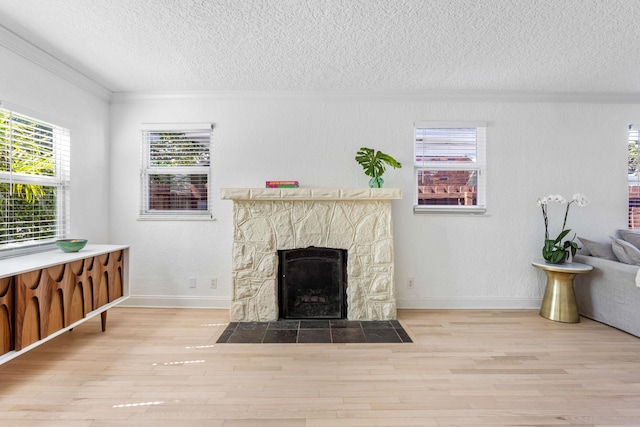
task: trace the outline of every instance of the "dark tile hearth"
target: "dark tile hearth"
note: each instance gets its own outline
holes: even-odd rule
[[[385,321],[319,320],[281,320],[270,322],[231,322],[223,332],[216,343],[411,343],[412,340],[397,320]]]

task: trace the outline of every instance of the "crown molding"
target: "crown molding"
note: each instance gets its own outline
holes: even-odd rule
[[[4,27],[0,25],[0,46],[4,47],[59,77],[64,79],[93,95],[105,101],[110,102],[112,93],[108,89],[57,59]]]
[[[592,92],[560,92],[526,91],[411,91],[403,90],[401,91],[194,91],[172,92],[113,92],[111,99],[111,103],[127,103],[169,101],[246,99],[253,100],[266,100],[281,99],[304,100],[369,101],[374,102],[498,102],[521,103],[592,103],[635,104],[640,103],[640,93]]]

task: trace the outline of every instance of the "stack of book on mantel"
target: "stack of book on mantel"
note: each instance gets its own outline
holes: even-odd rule
[[[299,185],[298,181],[266,181],[266,188],[297,188],[300,186]]]

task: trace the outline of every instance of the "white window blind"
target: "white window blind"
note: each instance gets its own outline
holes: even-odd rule
[[[639,134],[638,130],[640,126],[633,125],[629,125],[628,138],[628,176],[630,185],[640,185],[640,157]]]
[[[416,196],[414,213],[427,212],[482,213],[486,208],[485,200],[486,188],[486,123],[439,123],[423,122],[415,124],[414,133],[414,163],[416,182]]]
[[[142,130],[142,166],[141,217],[149,219],[175,219],[179,217],[211,217],[210,205],[208,195],[210,179],[210,149],[212,124],[194,126],[157,126],[151,129]]]
[[[628,134],[628,156],[627,160],[628,168],[628,225],[630,229],[640,229],[640,159],[639,126],[635,125],[629,125]]]
[[[62,127],[4,109],[0,109],[0,245],[1,255],[5,256],[17,248],[32,247],[67,237],[69,221],[70,147],[70,135],[68,130]]]

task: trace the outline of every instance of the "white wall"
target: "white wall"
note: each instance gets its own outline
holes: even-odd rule
[[[109,153],[108,139],[109,105],[106,100],[83,89],[71,82],[2,46],[8,40],[5,32],[0,34],[0,101],[20,113],[25,114],[69,128],[71,133],[71,237],[87,238],[91,243],[109,243],[109,181],[108,177]],[[53,68],[64,69],[58,64],[53,64]],[[70,70],[64,71],[73,74]]]
[[[295,179],[307,187],[366,187],[368,179],[353,158],[359,147],[368,146],[390,153],[405,165],[401,170],[389,170],[384,177],[388,187],[402,187],[405,199],[394,202],[397,297],[400,308],[419,307],[539,307],[545,277],[529,263],[539,255],[544,235],[543,219],[535,199],[552,192],[570,196],[583,191],[591,201],[589,208],[572,207],[568,225],[584,236],[603,241],[618,228],[626,228],[626,125],[640,122],[640,104],[584,103],[552,99],[546,102],[484,100],[410,98],[264,94],[212,95],[192,96],[116,95],[111,108],[111,241],[131,244],[131,304],[227,307],[231,288],[232,202],[219,200],[220,187],[262,187],[268,179]],[[205,122],[214,122],[211,198],[217,220],[209,222],[153,222],[137,220],[139,205],[140,123]],[[412,211],[414,193],[412,160],[413,122],[427,120],[488,121],[488,203],[487,216],[414,215]],[[551,216],[551,227],[560,227],[562,211]],[[188,288],[188,277],[197,277],[197,288]],[[218,279],[218,289],[209,289],[210,278]],[[408,277],[416,279],[413,290],[406,287]]]
[[[22,43],[3,32],[0,36],[0,100],[18,106],[18,110],[71,128],[72,139],[72,234],[97,243],[131,244],[130,284],[133,304],[180,306],[227,306],[230,295],[231,246],[232,242],[231,202],[218,200],[220,187],[262,187],[267,179],[298,179],[304,187],[365,187],[368,181],[353,158],[359,146],[368,146],[388,152],[406,165],[385,175],[387,186],[403,188],[404,200],[394,202],[396,273],[399,307],[537,307],[541,298],[544,276],[529,263],[539,255],[543,237],[543,221],[534,200],[543,195],[557,192],[569,197],[576,192],[585,192],[591,201],[590,207],[572,209],[569,225],[580,235],[603,241],[618,228],[626,228],[626,135],[628,123],[640,123],[640,103],[588,102],[563,101],[552,95],[547,102],[515,100],[512,95],[480,97],[476,94],[466,97],[348,96],[241,94],[165,96],[117,95],[110,107],[102,91],[78,76],[62,67],[45,55],[33,61],[33,52],[19,55],[10,46]],[[216,220],[205,222],[153,222],[137,220],[139,207],[140,124],[151,122],[206,122],[215,122],[212,197]],[[488,209],[487,216],[413,215],[412,124],[423,120],[488,121]],[[551,225],[558,227],[563,212],[554,212]],[[197,288],[188,288],[188,277],[197,277]],[[407,278],[415,278],[414,289],[406,289]],[[218,289],[209,289],[209,280],[218,279]]]

